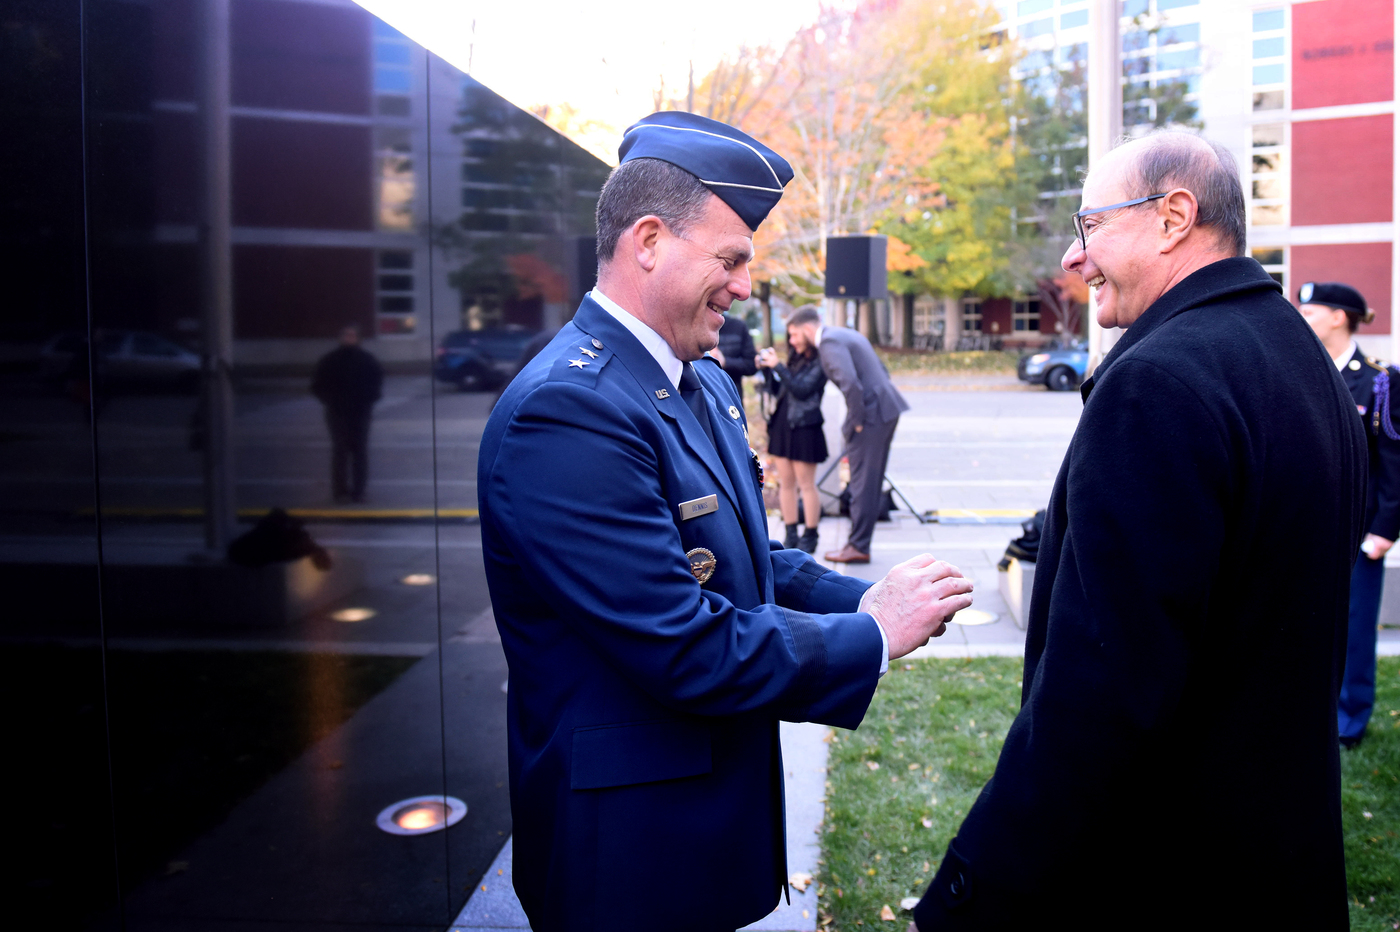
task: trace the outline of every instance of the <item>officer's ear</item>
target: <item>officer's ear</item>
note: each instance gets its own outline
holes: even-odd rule
[[[657,265],[660,242],[666,229],[664,223],[656,215],[647,215],[638,219],[633,225],[629,233],[634,260],[645,271],[653,271]]]
[[[1159,201],[1156,220],[1159,237],[1159,250],[1164,254],[1174,250],[1195,228],[1199,213],[1196,197],[1186,188],[1175,188]]]

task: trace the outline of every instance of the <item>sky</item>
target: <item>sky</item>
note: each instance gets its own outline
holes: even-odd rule
[[[622,129],[653,110],[653,92],[663,81],[670,97],[685,93],[689,63],[693,60],[697,82],[726,53],[742,45],[785,44],[794,32],[816,19],[820,0],[756,0],[734,5],[675,0],[659,3],[542,0],[484,1],[478,0],[355,0],[361,6],[520,107],[572,105],[593,128],[573,133],[578,141],[613,165]]]

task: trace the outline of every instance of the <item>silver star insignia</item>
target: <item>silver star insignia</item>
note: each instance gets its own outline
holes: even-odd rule
[[[582,369],[589,364],[590,361],[578,359],[569,361],[569,367],[576,367]]]
[[[579,349],[590,357],[595,359],[598,358],[599,354],[585,347],[579,347]]]

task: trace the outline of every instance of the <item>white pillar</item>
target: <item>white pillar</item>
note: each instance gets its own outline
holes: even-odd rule
[[[1391,291],[1390,302],[1390,333],[1391,339],[1390,362],[1400,361],[1400,68],[1393,68],[1393,87],[1392,100],[1394,105],[1392,143],[1392,242],[1390,278]],[[1392,30],[1392,40],[1400,24],[1400,0],[1395,0]]]
[[[1089,167],[1092,171],[1113,146],[1114,142],[1122,133],[1122,59],[1119,29],[1119,0],[1091,0],[1090,7],[1088,62],[1088,149]],[[1098,325],[1094,295],[1091,289],[1088,313],[1089,372],[1093,370],[1106,352],[1112,347],[1121,331],[1114,329],[1106,332]]]

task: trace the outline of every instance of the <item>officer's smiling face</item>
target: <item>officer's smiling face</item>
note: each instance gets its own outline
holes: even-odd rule
[[[734,301],[748,299],[750,291],[749,265],[753,257],[752,232],[733,210],[718,197],[711,195],[702,221],[691,226],[683,238],[667,232],[658,245],[657,264],[648,303],[659,313],[657,330],[681,360],[696,360],[718,345],[718,333],[724,321],[723,315]]]

